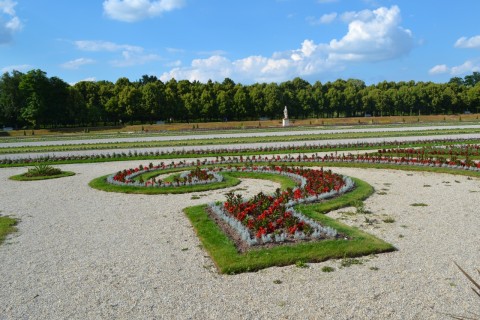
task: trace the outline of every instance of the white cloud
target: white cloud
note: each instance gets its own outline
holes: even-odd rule
[[[112,19],[127,22],[133,22],[162,15],[160,14],[180,8],[185,5],[185,0],[105,0],[103,3],[104,13]]]
[[[78,41],[74,41],[75,46],[81,51],[96,52],[121,52],[121,57],[110,61],[110,64],[115,67],[126,67],[138,65],[142,65],[152,61],[156,61],[161,59],[160,55],[152,54],[148,54],[144,53],[144,48],[137,46],[130,45],[126,44],[117,44],[112,42],[96,40],[80,40]]]
[[[132,66],[141,65],[154,61],[157,61],[161,59],[161,57],[157,55],[153,54],[145,54],[132,51],[123,51],[122,54],[122,59],[117,59],[110,62],[112,66],[117,67],[128,67]]]
[[[452,67],[450,73],[455,76],[461,75],[474,72],[475,71],[480,71],[480,62],[479,58],[474,60],[468,60],[463,63],[463,64],[458,66]]]
[[[282,81],[297,76],[306,76],[341,70],[345,69],[350,63],[359,62],[371,62],[395,59],[408,54],[413,47],[413,37],[411,31],[401,27],[400,9],[396,6],[389,8],[383,7],[373,11],[365,10],[361,12],[349,14],[350,20],[347,33],[340,40],[334,39],[327,43],[316,44],[313,40],[304,40],[299,48],[283,52],[274,53],[271,57],[257,56],[252,56],[232,61],[223,56],[215,55],[205,59],[196,59],[187,67],[178,67],[164,73],[160,78],[166,81],[171,78],[205,81],[209,79],[216,80],[222,80],[226,77],[231,77],[246,82],[259,82]]]
[[[448,73],[453,76],[458,76],[480,71],[480,58],[475,59],[471,59],[466,61],[462,64],[457,66],[449,67],[445,64],[437,65],[433,67],[429,70],[429,74],[433,75],[440,74]]]
[[[62,64],[61,67],[67,69],[79,69],[81,66],[95,63],[95,60],[86,58],[79,58],[74,60],[68,61]]]
[[[104,51],[108,51],[112,52],[126,50],[124,51],[137,52],[142,52],[144,48],[130,45],[120,45],[112,42],[93,40],[95,41],[87,40],[81,40],[73,42],[79,50],[86,51],[97,52]]]
[[[459,38],[456,42],[455,45],[455,47],[460,48],[480,48],[480,35],[478,35],[470,38],[464,37]]]
[[[87,77],[87,78],[80,80],[76,82],[70,82],[69,85],[73,86],[78,83],[81,82],[95,82],[97,81],[95,77]]]
[[[11,41],[14,33],[20,31],[23,27],[23,26],[20,20],[17,16],[14,8],[17,4],[17,2],[10,0],[0,0],[0,44],[12,42]]]
[[[379,61],[393,59],[407,54],[413,47],[413,37],[411,31],[400,26],[401,19],[400,10],[397,6],[393,6],[389,9],[384,7],[371,11],[371,14],[362,13],[358,19],[354,20],[349,23],[348,32],[342,39],[338,40],[334,39],[329,44],[332,53],[330,58],[346,61]]]
[[[2,74],[7,72],[11,72],[14,70],[19,71],[21,72],[30,70],[33,68],[32,66],[27,64],[22,64],[24,65],[14,65],[3,67],[1,70]]]
[[[434,75],[447,73],[449,72],[449,68],[444,64],[440,64],[442,65],[437,65],[433,67],[429,70],[429,74]]]
[[[371,20],[374,16],[374,12],[370,10],[364,10],[356,12],[354,11],[350,11],[346,12],[341,15],[341,20],[347,23],[349,23],[355,20],[359,20],[365,22]]]
[[[337,15],[336,11],[332,13],[323,15],[319,18],[318,19],[314,17],[307,17],[306,20],[312,25],[327,24],[331,23],[336,19]]]

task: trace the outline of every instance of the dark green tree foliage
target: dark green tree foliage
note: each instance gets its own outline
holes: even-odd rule
[[[367,86],[364,81],[356,79],[339,80],[324,83],[317,81],[313,85],[299,77],[280,83],[259,83],[244,85],[227,78],[223,82],[203,82],[172,79],[164,83],[155,76],[145,75],[133,82],[126,78],[120,78],[114,83],[107,81],[84,81],[71,85],[56,77],[49,78],[44,71],[36,69],[25,73],[17,71],[3,74],[0,79],[0,126],[25,127],[90,126],[124,123],[166,121],[197,121],[254,120],[262,118],[282,119],[284,106],[288,106],[290,118],[325,117],[378,116],[401,115],[456,114],[467,112],[480,112],[480,73],[476,72],[463,78],[454,77],[447,83],[419,82],[412,81],[390,82],[385,81]]]

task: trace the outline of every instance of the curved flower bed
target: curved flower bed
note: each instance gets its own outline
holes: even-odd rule
[[[273,195],[258,194],[248,201],[244,201],[241,196],[231,193],[227,194],[227,201],[222,204],[212,203],[208,205],[210,211],[225,222],[238,233],[242,240],[246,242],[249,246],[274,242],[279,243],[290,241],[309,239],[333,238],[337,236],[337,231],[332,228],[322,226],[315,221],[304,216],[293,208],[296,204],[306,204],[330,198],[346,192],[354,188],[354,182],[348,177],[343,177],[328,171],[276,166],[272,172],[288,175],[301,182],[299,187],[281,192],[279,190]]]
[[[171,162],[169,165],[162,162],[156,166],[151,163],[147,166],[140,166],[134,169],[125,169],[107,177],[107,183],[120,186],[149,187],[160,187],[187,186],[199,184],[205,184],[223,181],[223,177],[217,172],[223,170],[238,170],[234,165],[243,164],[251,165],[249,167],[245,167],[240,170],[259,170],[254,163],[262,163],[269,162],[272,167],[274,163],[304,162],[311,163],[317,162],[320,164],[326,162],[348,163],[385,164],[393,165],[433,167],[480,172],[480,161],[466,160],[456,160],[436,158],[422,159],[411,157],[398,157],[367,154],[360,155],[347,154],[337,155],[333,154],[322,156],[316,154],[310,155],[300,155],[296,156],[286,155],[260,156],[218,157],[214,160],[208,160],[192,162],[181,161],[177,163]],[[201,165],[230,165],[227,169],[221,168],[208,169],[204,173],[209,179],[195,179],[182,176],[182,181],[178,180],[173,182],[164,182],[160,180],[151,179],[146,181],[136,180],[134,178],[147,172],[152,172],[157,171],[160,175],[162,170],[197,166]],[[266,172],[264,170],[270,170],[269,167],[262,167],[259,172]]]
[[[186,172],[182,172],[180,175],[175,177],[173,182],[163,181],[154,177],[146,181],[141,178],[139,180],[135,180],[135,178],[147,172],[153,172],[165,170],[166,166],[156,166],[142,167],[131,169],[121,171],[114,175],[107,176],[107,182],[116,185],[127,185],[139,187],[168,187],[191,186],[212,183],[224,181],[222,176],[216,172],[210,170],[202,169],[198,167],[192,170]]]

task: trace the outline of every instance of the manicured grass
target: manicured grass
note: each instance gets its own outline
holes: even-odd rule
[[[132,142],[99,143],[77,144],[67,144],[56,146],[37,146],[5,147],[0,149],[0,154],[23,153],[48,152],[74,151],[85,150],[106,150],[136,148],[171,147],[229,144],[259,143],[305,141],[339,139],[347,139],[366,138],[419,136],[430,135],[439,135],[476,133],[480,132],[480,129],[472,128],[463,128],[461,129],[437,129],[429,130],[407,131],[370,132],[319,134],[298,135],[284,136],[248,137],[220,138],[195,139],[164,141]]]
[[[0,244],[2,244],[8,234],[16,231],[17,230],[15,226],[17,224],[17,220],[13,219],[14,218],[4,216],[0,216]]]
[[[39,176],[27,176],[26,173],[9,177],[9,179],[17,181],[37,181],[42,180],[55,179],[75,175],[75,173],[74,172],[66,171],[62,171],[61,173],[53,175]]]
[[[319,262],[334,258],[353,257],[396,250],[393,246],[381,240],[358,229],[347,226],[324,215],[323,212],[336,208],[350,205],[354,201],[363,199],[372,193],[373,188],[365,182],[355,179],[359,186],[351,192],[334,199],[336,203],[332,205],[327,202],[310,205],[297,206],[300,211],[324,225],[333,227],[350,238],[350,240],[341,239],[335,240],[325,240],[314,242],[305,242],[293,245],[281,245],[266,249],[254,249],[242,254],[238,252],[232,240],[227,237],[216,223],[206,214],[206,205],[197,206],[186,208],[184,212],[190,220],[203,246],[209,254],[220,272],[230,274],[254,271],[273,266],[282,266],[294,264],[298,262]]]
[[[114,192],[134,194],[180,194],[213,190],[236,186],[241,182],[239,178],[260,179],[277,182],[281,184],[281,188],[293,187],[296,185],[294,181],[288,177],[275,174],[251,172],[225,172],[221,174],[224,176],[224,181],[202,185],[171,187],[146,187],[124,186],[113,185],[106,182],[108,175],[97,178],[93,180],[89,183],[90,187],[109,192]],[[187,167],[180,169],[174,169],[159,171],[154,175],[155,172],[150,172],[150,177],[171,172],[187,171],[196,168],[194,167]]]
[[[351,125],[352,126],[393,125],[412,126],[429,124],[442,125],[463,124],[466,122],[478,123],[479,114],[464,114],[460,115],[416,115],[410,116],[406,115],[400,116],[368,117],[330,118],[322,118],[290,119],[294,127],[286,128],[281,128],[282,123],[279,119],[256,121],[251,121],[205,122],[197,123],[202,130],[198,130],[203,134],[203,130],[217,131],[219,130],[231,130],[259,128],[270,128],[274,127],[284,129],[290,129],[300,126],[306,127],[319,126],[323,127]],[[186,130],[192,132],[192,123],[171,123],[173,124],[152,125],[148,124],[117,126],[87,127],[44,129],[35,130],[35,138],[46,136],[58,135],[73,136],[86,135],[90,136],[122,133],[123,135],[127,132],[140,132],[143,128],[144,130],[162,132],[171,132],[180,131],[182,134]],[[7,132],[10,137],[24,138],[26,132],[27,137],[31,137],[31,130],[22,130],[24,129]],[[92,133],[86,134],[84,133],[87,128]]]
[[[295,153],[335,152],[342,152],[364,150],[392,149],[398,147],[398,143],[393,142],[390,144],[377,144],[379,143],[356,145],[325,145],[316,147],[314,146],[289,148],[291,147],[269,148],[265,150],[253,148],[226,151],[213,148],[208,151],[202,151],[202,153],[196,153],[188,151],[176,151],[168,153],[144,152],[143,153],[129,152],[128,154],[111,152],[113,153],[107,155],[101,154],[93,154],[75,159],[68,158],[70,157],[55,159],[48,158],[44,159],[37,159],[33,164],[30,158],[25,162],[0,163],[0,167],[16,167],[37,164],[46,165],[84,163],[95,163],[119,161],[144,160],[162,160],[178,158],[218,157],[263,155]],[[446,146],[454,144],[480,144],[480,139],[468,139],[470,140],[420,141],[411,141],[401,147],[410,148],[414,148],[438,146]]]

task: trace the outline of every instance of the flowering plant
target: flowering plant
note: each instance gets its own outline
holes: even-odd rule
[[[331,237],[335,237],[338,233],[334,229],[322,226],[298,212],[292,207],[297,203],[307,203],[334,196],[353,188],[353,182],[349,179],[345,178],[330,171],[276,166],[271,172],[284,175],[298,176],[301,183],[299,187],[281,192],[278,188],[274,195],[266,195],[261,192],[245,202],[240,194],[228,193],[226,201],[221,205],[210,204],[210,210],[231,225],[249,245],[261,243],[280,242],[310,238],[314,239]]]

